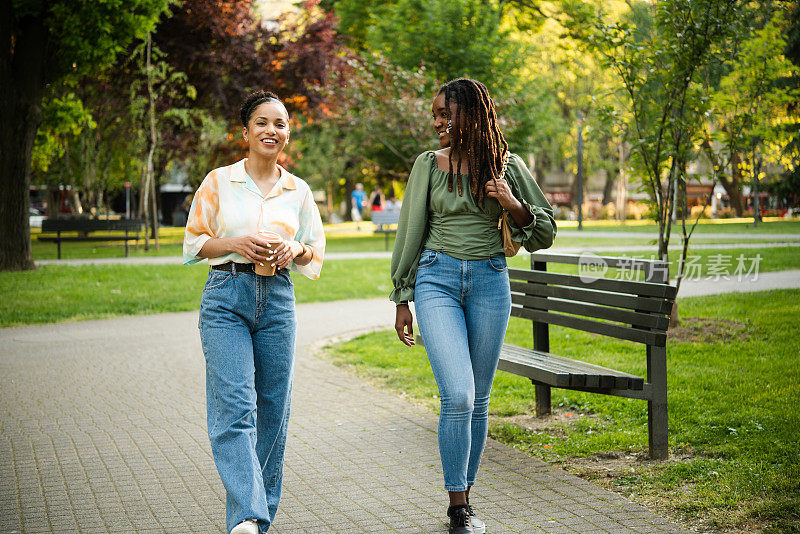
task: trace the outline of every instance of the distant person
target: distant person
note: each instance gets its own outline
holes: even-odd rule
[[[171,215],[172,221],[172,226],[178,227],[185,226],[187,221],[187,213],[180,204],[177,204],[174,209]]]
[[[377,186],[375,190],[371,193],[369,201],[370,211],[373,212],[378,212],[383,211],[385,202],[385,197],[382,190],[381,186]]]
[[[509,276],[498,222],[503,210],[508,210],[513,238],[531,252],[551,246],[557,230],[552,209],[520,157],[510,153],[499,127],[494,104],[483,84],[470,79],[456,79],[442,86],[432,102],[433,124],[441,149],[420,154],[411,171],[399,220],[391,265],[391,276],[394,287],[390,298],[397,304],[395,329],[401,341],[408,346],[414,345],[413,320],[408,301],[414,301],[419,326],[441,399],[438,436],[445,488],[449,493],[450,534],[485,533],[485,523],[476,517],[468,496],[475,481],[487,435],[490,392],[510,314],[511,302]]]
[[[240,111],[244,141],[249,145],[248,157],[229,166],[216,169],[207,174],[194,197],[187,222],[183,251],[184,264],[188,265],[207,258],[211,267],[201,298],[199,329],[206,365],[207,422],[212,454],[226,492],[226,531],[232,534],[256,534],[267,531],[274,520],[281,495],[284,454],[289,417],[296,335],[295,298],[289,268],[311,279],[319,278],[326,244],[321,219],[309,185],[276,163],[289,139],[289,116],[284,104],[271,92],[257,91],[245,98]]]
[[[387,199],[385,206],[385,211],[396,211],[400,210],[401,204],[396,198],[393,194]]]
[[[351,195],[351,211],[352,219],[356,222],[361,222],[363,219],[363,211],[366,206],[366,194],[362,183],[356,183],[353,191]]]

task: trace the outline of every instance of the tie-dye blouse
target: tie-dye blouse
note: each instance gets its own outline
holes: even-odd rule
[[[189,265],[200,261],[199,252],[209,238],[237,237],[267,230],[280,234],[284,239],[295,240],[308,245],[313,249],[313,258],[308,265],[299,265],[291,261],[289,268],[311,279],[318,279],[321,271],[325,246],[325,237],[319,212],[309,186],[302,180],[279,166],[280,178],[271,191],[265,197],[246,172],[244,159],[234,164],[213,170],[206,176],[194,196],[188,217],[183,246],[183,264]],[[209,259],[209,264],[216,265],[228,262],[246,263],[251,261],[233,252],[219,257]]]

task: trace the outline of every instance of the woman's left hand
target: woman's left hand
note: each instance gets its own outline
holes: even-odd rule
[[[514,196],[506,180],[501,178],[488,181],[485,186],[485,192],[488,197],[496,199],[504,209],[509,211],[518,206],[519,202]]]
[[[276,246],[274,243],[268,255],[273,257],[270,262],[275,264],[276,269],[283,269],[289,266],[292,260],[304,252],[303,246],[300,242],[291,240],[284,240]]]

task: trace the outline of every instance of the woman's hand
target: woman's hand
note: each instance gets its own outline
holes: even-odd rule
[[[233,252],[257,264],[264,265],[273,258],[269,246],[270,244],[256,233],[242,236],[220,239],[217,241],[228,241],[227,252]],[[207,257],[215,257],[223,254],[216,254],[212,256]]]
[[[518,226],[523,228],[527,226],[533,221],[533,217],[526,207],[513,195],[506,179],[496,179],[487,182],[485,188],[486,196],[497,199],[500,204],[511,216]]]
[[[395,328],[398,336],[401,342],[408,346],[415,346],[413,327],[413,316],[407,303],[402,303],[396,306],[396,315]]]
[[[485,186],[485,190],[486,196],[496,199],[505,210],[511,211],[519,206],[520,202],[515,198],[506,180],[501,178],[488,181]]]
[[[272,243],[272,258],[271,262],[275,265],[276,269],[284,269],[298,256],[302,255],[305,251],[304,247],[300,242],[291,240],[285,240],[279,243]]]

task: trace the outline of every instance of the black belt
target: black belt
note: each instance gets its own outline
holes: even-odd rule
[[[219,270],[229,272],[241,272],[254,273],[255,264],[251,263],[241,263],[227,262],[222,264],[216,265],[212,265],[211,268],[215,270]]]

